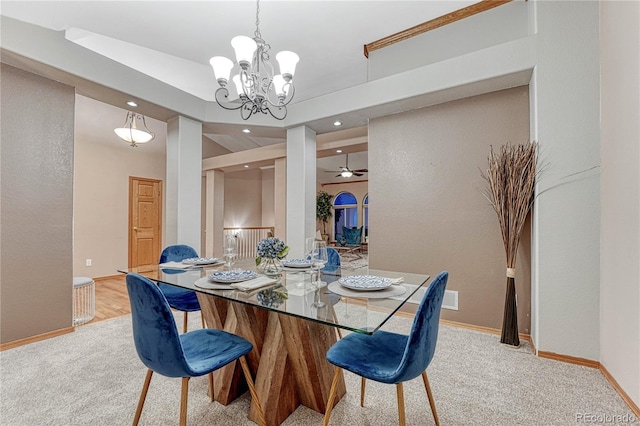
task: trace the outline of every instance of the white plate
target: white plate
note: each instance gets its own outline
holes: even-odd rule
[[[207,277],[210,281],[226,283],[233,283],[247,281],[258,277],[257,273],[253,271],[247,270],[234,270],[230,271],[219,271],[211,274]]]
[[[341,278],[338,281],[341,285],[352,290],[363,291],[373,291],[385,289],[392,285],[393,282],[387,278],[369,275],[355,275]]]
[[[182,260],[183,265],[184,264],[193,265],[206,265],[218,263],[220,261],[216,258],[189,258],[187,259]]]
[[[310,260],[306,259],[288,259],[290,260],[286,260],[282,261],[283,266],[291,268],[307,268],[311,267],[311,263]]]
[[[353,290],[347,288],[343,286],[336,281],[328,284],[328,290],[331,292],[342,296],[351,297],[374,299],[392,298],[402,296],[408,289],[402,285],[392,285],[384,289],[371,291]]]

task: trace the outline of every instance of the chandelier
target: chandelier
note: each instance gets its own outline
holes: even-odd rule
[[[299,59],[298,55],[290,51],[282,51],[275,55],[279,65],[280,74],[274,74],[274,68],[269,61],[270,57],[270,45],[262,39],[259,27],[259,0],[256,1],[256,28],[253,38],[245,36],[236,36],[231,41],[239,68],[238,73],[232,79],[237,90],[238,98],[231,98],[227,86],[234,63],[228,58],[219,56],[211,57],[210,62],[219,86],[215,93],[216,102],[222,107],[229,110],[240,109],[242,119],[246,120],[251,116],[258,113],[269,114],[279,120],[283,120],[287,114],[287,105],[291,102],[295,91],[292,80]]]
[[[124,125],[122,127],[114,129],[114,131],[120,138],[129,143],[130,143],[131,147],[137,147],[137,144],[141,144],[149,142],[154,139],[155,135],[147,126],[145,121],[145,117],[141,114],[128,111],[126,117]],[[137,128],[137,122],[139,121],[143,124],[143,129]]]

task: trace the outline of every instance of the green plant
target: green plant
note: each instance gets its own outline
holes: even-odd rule
[[[323,223],[323,234],[326,234],[326,224],[332,215],[331,206],[332,208],[331,200],[333,196],[324,191],[320,191],[316,198],[316,218]]]

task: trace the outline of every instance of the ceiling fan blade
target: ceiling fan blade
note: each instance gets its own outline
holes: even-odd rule
[[[343,175],[339,174],[334,177],[340,177]]]
[[[323,172],[334,173],[339,173],[343,171],[341,170],[337,171],[333,170],[326,170]]]
[[[357,176],[360,177],[358,176],[363,176],[363,173],[358,173],[354,172],[353,175]]]
[[[354,174],[355,172],[362,173],[367,173],[368,171],[368,169],[356,169],[358,170],[353,170]]]

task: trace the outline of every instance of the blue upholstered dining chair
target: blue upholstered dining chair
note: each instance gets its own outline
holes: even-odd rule
[[[361,376],[361,405],[363,407],[366,379],[389,384],[396,384],[398,404],[399,422],[401,426],[405,426],[404,397],[402,383],[422,375],[435,423],[440,425],[435,405],[426,373],[426,369],[434,355],[438,333],[440,312],[449,272],[443,271],[435,279],[427,289],[417,310],[409,335],[404,335],[380,330],[370,335],[351,333],[334,344],[328,351],[326,356],[328,361],[336,366],[323,424],[328,425],[340,371],[344,369]]]
[[[158,286],[166,298],[170,306],[175,309],[184,312],[183,332],[187,332],[188,316],[188,312],[199,312],[201,308],[195,292],[190,290],[183,289],[163,283],[160,283]],[[178,262],[190,258],[195,258],[199,257],[195,249],[187,245],[172,245],[165,248],[162,252],[159,260],[159,264],[174,261]],[[204,318],[202,318],[203,329],[205,327]]]
[[[362,227],[355,229],[348,228],[343,225],[343,235],[345,239],[345,247],[360,247],[362,242]]]
[[[325,265],[320,271],[321,273],[321,278],[323,282],[330,283],[336,281],[341,278],[341,260],[338,251],[331,247],[327,247],[328,262]],[[340,301],[341,297],[340,295],[330,292],[329,297],[330,304],[334,305]],[[340,328],[336,328],[339,339],[343,337]],[[332,308],[331,312],[335,321],[337,322],[337,317],[335,316],[335,312]]]
[[[239,336],[217,329],[202,329],[179,334],[170,306],[160,290],[150,279],[137,274],[127,274],[126,281],[131,307],[134,343],[140,359],[148,369],[133,422],[134,426],[139,422],[151,379],[154,372],[167,377],[182,378],[180,413],[180,425],[186,425],[188,390],[188,383],[190,378],[209,374],[209,388],[211,401],[214,400],[213,377],[212,372],[234,361],[239,359],[252,397],[257,407],[261,424],[266,424],[264,416],[245,357],[253,348],[252,344]]]

